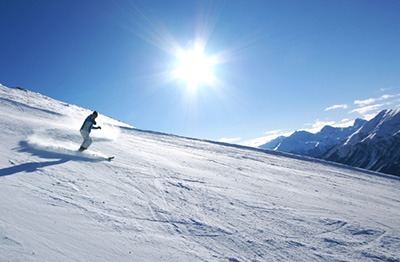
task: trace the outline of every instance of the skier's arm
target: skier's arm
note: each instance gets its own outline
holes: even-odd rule
[[[94,125],[96,125],[96,121],[93,119],[92,121],[93,127],[91,128],[96,129],[101,129],[101,127],[99,126],[95,127]]]

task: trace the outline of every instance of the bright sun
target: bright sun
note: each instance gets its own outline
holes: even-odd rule
[[[192,90],[196,90],[200,86],[205,84],[210,85],[215,81],[214,71],[215,60],[211,57],[207,57],[204,53],[204,49],[199,46],[195,46],[195,48],[186,50],[182,50],[177,56],[178,61],[178,65],[175,71],[175,77],[182,80],[186,82],[188,88]]]

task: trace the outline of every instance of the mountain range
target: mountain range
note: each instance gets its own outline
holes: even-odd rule
[[[314,134],[306,131],[297,131],[287,137],[281,136],[265,144],[260,146],[260,148],[290,153],[323,159],[352,166],[390,174],[400,176],[400,109],[395,110],[383,110],[372,119],[368,121],[360,119],[356,119],[353,125],[345,128],[327,126],[323,127],[320,131]]]

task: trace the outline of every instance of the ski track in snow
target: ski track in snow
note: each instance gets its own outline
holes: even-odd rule
[[[75,152],[80,145],[79,124],[91,111],[56,101],[34,93],[0,87],[0,137],[2,142],[0,146],[0,261],[283,261],[400,261],[400,182],[397,178],[329,163],[282,154],[267,153],[259,150],[139,130],[102,116],[97,121],[105,129],[92,131],[93,145],[86,153]],[[102,161],[107,156],[117,156],[112,162]]]

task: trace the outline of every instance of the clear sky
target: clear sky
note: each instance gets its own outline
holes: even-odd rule
[[[341,125],[360,117],[369,118],[381,109],[400,108],[400,0],[297,1],[239,0],[214,1],[198,0],[145,0],[141,1],[113,0],[1,0],[0,5],[0,83],[7,86],[20,86],[66,102],[89,108],[142,129],[193,137],[234,142],[238,143],[260,138],[264,141],[271,135],[283,134],[298,129],[315,130],[323,124]]]

